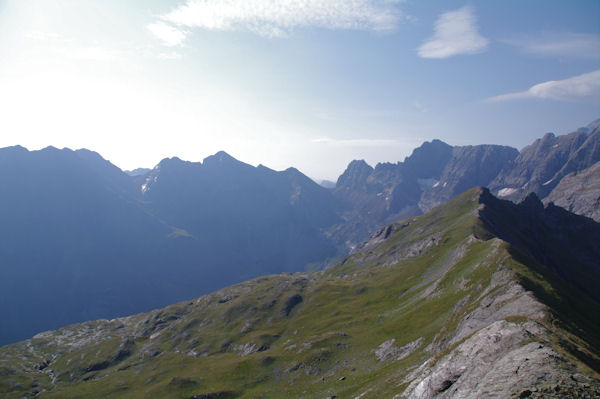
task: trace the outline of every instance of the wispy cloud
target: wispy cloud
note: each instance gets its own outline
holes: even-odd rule
[[[414,145],[414,143],[422,141],[422,140],[416,138],[398,139],[371,139],[367,138],[355,139],[336,139],[328,137],[321,137],[310,140],[314,143],[325,144],[334,147],[389,147]]]
[[[177,60],[181,58],[182,57],[181,53],[175,52],[161,52],[163,53],[159,53],[157,57],[160,59],[167,60]]]
[[[53,32],[39,31],[32,31],[25,35],[26,38],[37,41],[44,42],[71,42],[71,40],[65,40],[62,36],[58,34]]]
[[[435,31],[433,37],[418,48],[418,55],[423,58],[436,58],[440,59],[462,54],[473,54],[481,52],[487,48],[489,41],[478,33],[474,12],[471,7],[466,6],[457,10],[444,13],[437,20],[434,27]]]
[[[527,53],[544,56],[571,57],[577,58],[596,59],[600,58],[600,35],[596,34],[590,34],[566,32],[546,32],[535,37],[529,36],[525,37],[513,38],[501,40],[501,42],[519,47]]]
[[[492,102],[505,101],[517,99],[534,98],[549,99],[563,101],[589,101],[600,102],[600,69],[595,71],[562,80],[554,81],[549,81],[537,84],[525,91],[505,94],[489,98],[485,101]]]
[[[88,43],[81,43],[72,39],[64,37],[56,33],[51,32],[33,31],[26,35],[27,40],[28,39],[38,43],[45,50],[64,57],[77,60],[100,61],[112,61],[117,60],[120,56],[120,52],[116,49],[100,45],[96,43],[92,44]]]
[[[117,59],[118,55],[114,49],[105,47],[93,46],[91,47],[83,47],[71,52],[69,55],[74,58],[96,61],[111,61]]]
[[[278,0],[186,0],[184,3],[161,17],[162,21],[155,23],[148,27],[167,44],[179,44],[185,37],[185,32],[180,28],[198,28],[216,31],[249,31],[265,37],[286,37],[294,28],[312,27],[336,30],[342,29],[347,30],[388,31],[395,29],[399,23],[403,15],[397,6],[398,0],[290,0],[286,1]],[[167,27],[173,29],[168,32]]]
[[[187,32],[172,26],[162,21],[158,21],[151,24],[147,25],[147,29],[154,35],[158,38],[167,46],[176,46],[181,44],[187,36]]]

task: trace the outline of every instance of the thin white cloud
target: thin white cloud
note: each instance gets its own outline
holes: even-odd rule
[[[489,98],[485,101],[491,102],[506,101],[510,100],[532,98],[549,99],[563,101],[587,101],[600,102],[600,69],[588,73],[557,81],[549,81],[534,85],[526,91],[504,94]]]
[[[160,21],[147,25],[147,29],[154,35],[158,38],[167,46],[176,46],[181,44],[187,36],[187,32],[167,24],[161,21]]]
[[[62,36],[58,34],[53,32],[39,31],[32,31],[25,35],[26,38],[37,41],[44,42],[70,42],[70,40],[65,40]]]
[[[159,59],[168,60],[176,60],[181,58],[182,57],[181,53],[175,52],[162,52],[164,53],[159,53],[158,56]]]
[[[348,30],[389,31],[396,28],[402,16],[395,0],[280,0],[187,0],[182,4],[163,16],[162,20],[170,23],[177,27],[196,28],[217,31],[249,31],[265,37],[286,37],[294,28],[313,27],[337,30],[341,29]],[[165,24],[154,26],[164,30]],[[177,44],[181,42],[185,35],[178,40]]]
[[[104,47],[83,47],[71,51],[69,55],[70,56],[77,59],[91,60],[94,61],[112,61],[118,58],[117,52],[113,49]]]
[[[534,37],[524,37],[507,39],[501,40],[501,42],[519,47],[527,53],[544,56],[571,57],[575,58],[596,59],[600,58],[600,35],[596,34],[591,34],[567,32],[558,33],[556,32],[545,32],[538,36]]]
[[[121,56],[120,52],[116,49],[96,44],[84,43],[68,38],[66,38],[59,34],[51,32],[36,31],[32,31],[24,37],[36,43],[45,51],[53,53],[68,58],[78,60],[101,61],[115,61]]]
[[[418,48],[418,55],[423,58],[436,58],[440,59],[462,54],[473,54],[481,52],[487,48],[489,41],[478,33],[476,22],[476,18],[471,7],[466,6],[457,10],[444,13],[438,19],[435,24],[435,31],[433,37]]]

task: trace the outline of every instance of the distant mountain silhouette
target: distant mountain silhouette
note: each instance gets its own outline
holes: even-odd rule
[[[208,158],[201,164],[172,159],[164,160],[144,178],[143,192],[136,180],[91,151],[49,148],[30,152],[20,146],[0,149],[0,251],[2,262],[0,273],[0,344],[22,339],[42,330],[89,319],[106,318],[152,309],[258,275],[277,272],[303,270],[309,263],[322,260],[337,253],[334,247],[319,229],[336,221],[334,201],[332,194],[294,169],[276,172],[264,167],[253,168],[221,152]]]
[[[144,175],[150,172],[152,170],[148,168],[135,168],[137,169],[123,171],[125,173],[130,176],[137,176]]]
[[[352,161],[332,189],[323,187],[293,168],[282,171],[248,165],[221,151],[197,163],[174,158],[165,158],[154,169],[125,173],[93,151],[49,148],[34,152],[18,146],[0,149],[0,344],[23,339],[40,331],[94,318],[109,318],[144,311],[203,294],[259,275],[315,269],[331,264],[353,250],[374,231],[393,221],[422,214],[473,186],[489,186],[493,194],[517,201],[534,192],[547,203],[551,201],[593,218],[600,202],[596,196],[598,175],[592,165],[600,161],[600,132],[597,121],[566,136],[547,135],[521,151],[497,144],[453,147],[439,140],[424,143],[402,162],[377,164],[374,168],[361,160]],[[588,182],[582,190],[580,181]]]

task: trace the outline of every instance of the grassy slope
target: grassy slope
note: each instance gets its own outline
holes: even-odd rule
[[[204,397],[282,398],[287,397],[354,397],[368,390],[368,397],[391,397],[407,385],[401,381],[410,369],[433,355],[438,357],[458,344],[444,346],[464,316],[478,307],[494,273],[501,264],[557,311],[548,315],[546,323],[558,332],[555,347],[577,358],[583,372],[590,372],[589,365],[597,370],[598,336],[597,326],[582,321],[580,312],[571,312],[575,316],[561,317],[573,307],[557,299],[570,288],[560,281],[549,278],[542,267],[517,254],[506,244],[492,238],[476,215],[479,190],[472,190],[426,215],[399,223],[391,236],[379,246],[353,255],[336,267],[325,271],[307,274],[269,276],[249,281],[189,302],[177,304],[161,310],[112,321],[97,321],[67,327],[31,340],[0,349],[0,396],[19,399],[27,392],[41,391],[38,398],[189,398],[195,395],[212,394]],[[404,359],[378,361],[373,350],[391,338],[397,347],[422,339],[421,345]],[[577,304],[585,303],[588,311],[600,313],[597,302],[571,296],[568,300]],[[287,299],[299,294],[303,300],[286,314]],[[87,336],[91,343],[77,348],[68,343],[77,342]],[[259,351],[246,355],[240,353],[244,344]],[[42,370],[35,370],[45,359],[53,360]],[[512,321],[520,321],[518,314],[506,317]],[[55,388],[49,374],[55,377]]]

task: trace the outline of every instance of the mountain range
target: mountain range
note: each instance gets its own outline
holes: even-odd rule
[[[123,316],[162,307],[264,274],[322,269],[338,262],[383,225],[427,212],[474,186],[488,186],[493,194],[518,202],[534,191],[542,200],[599,220],[600,200],[598,166],[600,159],[600,131],[597,121],[566,136],[547,135],[520,151],[507,146],[487,145],[454,147],[437,140],[424,143],[402,162],[378,164],[373,168],[363,161],[352,161],[332,189],[323,187],[292,167],[282,172],[244,164],[222,151],[199,162],[188,162],[175,158],[163,159],[153,170],[140,169],[125,173],[93,151],[52,148],[32,152],[18,146],[0,149],[0,253],[3,261],[0,270],[0,345],[27,338],[45,329],[55,329],[74,322]]]
[[[380,163],[373,168],[363,161],[353,161],[339,178],[333,193],[343,205],[342,216],[345,222],[331,230],[335,233],[340,230],[342,239],[351,237],[347,243],[350,248],[365,238],[377,227],[400,218],[418,215],[428,211],[471,187],[479,185],[489,187],[494,194],[513,201],[520,201],[533,191],[542,199],[550,198],[566,207],[589,217],[595,216],[600,208],[600,202],[590,203],[591,198],[600,199],[600,192],[587,186],[583,188],[588,198],[586,207],[576,204],[578,197],[574,196],[565,197],[561,188],[551,192],[567,175],[581,172],[600,162],[600,120],[596,120],[587,126],[567,135],[558,136],[548,133],[520,151],[510,147],[494,145],[461,146],[453,147],[439,140],[424,143],[401,163]],[[600,180],[597,174],[589,173],[591,180]]]
[[[161,309],[117,319],[92,321],[38,334],[32,339],[0,348],[0,394],[7,398],[261,398],[514,398],[591,398],[600,396],[600,246],[600,223],[553,205],[544,206],[533,192],[518,204],[495,198],[487,188],[475,187],[421,216],[408,218],[380,228],[353,253],[334,266],[320,271],[264,276]]]
[[[337,250],[320,229],[336,222],[335,201],[330,193],[293,168],[278,173],[262,166],[256,168],[238,161],[222,152],[207,158],[201,163],[184,162],[176,158],[165,159],[147,175],[130,177],[92,151],[48,148],[38,151],[28,151],[20,146],[0,149],[0,181],[2,204],[0,211],[0,250],[2,261],[0,272],[0,342],[5,343],[26,337],[47,328],[55,328],[76,321],[129,314],[162,306],[262,274],[305,269],[306,265],[337,254]]]

